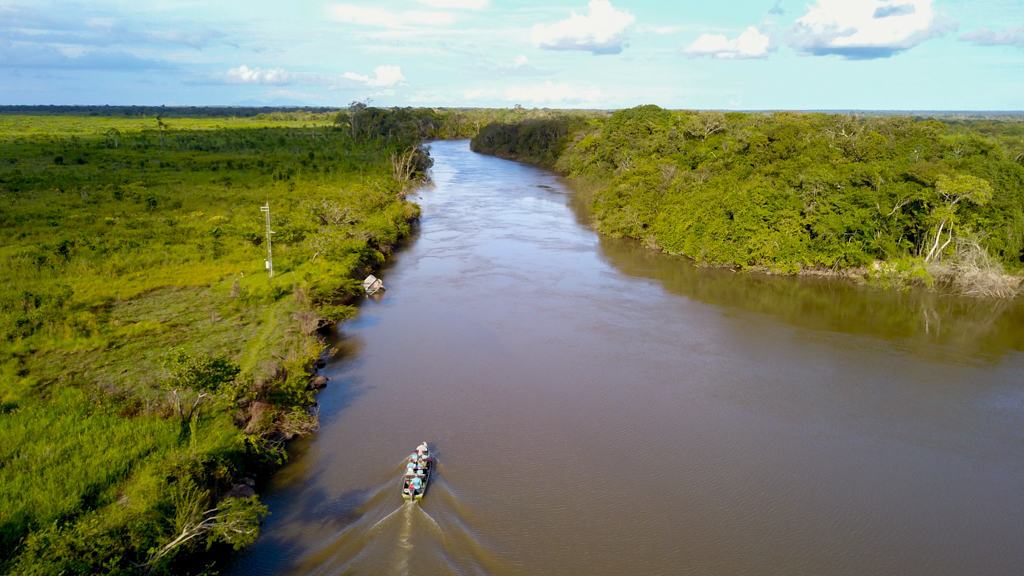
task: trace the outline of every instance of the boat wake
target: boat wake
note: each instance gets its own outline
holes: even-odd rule
[[[408,575],[417,574],[474,574],[515,573],[499,555],[482,540],[466,519],[463,506],[448,485],[440,477],[432,481],[427,497],[417,502],[402,502],[399,498],[397,481],[391,480],[366,492],[366,499],[351,517],[351,521],[339,527],[334,534],[296,560],[290,573],[316,575],[357,574],[371,573]]]

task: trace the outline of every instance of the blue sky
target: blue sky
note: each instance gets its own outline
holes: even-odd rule
[[[672,108],[806,109],[1024,110],[1024,0],[751,0],[666,2],[613,0],[391,0],[291,1],[95,0],[84,3],[0,0],[0,104],[297,105],[342,106],[358,99],[380,105],[565,107],[618,108],[651,102]]]

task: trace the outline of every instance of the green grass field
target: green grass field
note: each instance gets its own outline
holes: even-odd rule
[[[380,264],[409,229],[419,210],[404,200],[403,185],[393,177],[390,156],[408,143],[359,138],[332,126],[330,116],[279,114],[271,118],[132,118],[0,115],[0,335],[0,571],[23,574],[83,573],[200,572],[206,565],[195,558],[252,540],[261,510],[255,498],[223,498],[237,480],[283,458],[281,439],[315,425],[304,409],[313,401],[307,378],[322,347],[314,331],[323,323],[350,316],[360,276]],[[268,201],[272,210],[275,277],[265,273],[264,219],[259,207]],[[171,550],[162,548],[191,529],[199,532]],[[207,523],[209,507],[223,511]],[[224,528],[242,525],[241,538]]]

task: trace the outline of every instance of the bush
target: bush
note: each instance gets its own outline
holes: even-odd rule
[[[166,358],[165,367],[170,376],[168,386],[177,387],[200,391],[216,392],[223,386],[234,381],[240,372],[240,367],[223,356],[194,355],[183,351],[179,351]]]

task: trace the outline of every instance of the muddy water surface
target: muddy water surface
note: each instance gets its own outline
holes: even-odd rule
[[[233,565],[234,574],[766,574],[863,575],[1020,574],[1024,556],[1024,314],[1021,303],[999,304],[878,291],[835,282],[770,278],[694,269],[683,260],[645,251],[634,243],[600,239],[586,227],[570,193],[556,177],[536,168],[471,153],[466,142],[434,143],[434,186],[421,192],[423,219],[420,234],[383,274],[388,290],[382,299],[366,302],[358,318],[339,329],[339,356],[325,371],[332,381],[320,397],[322,429],[275,478],[266,498],[272,513],[258,542]],[[440,459],[439,473],[421,505],[403,505],[397,489],[403,456],[421,440],[430,440]]]

